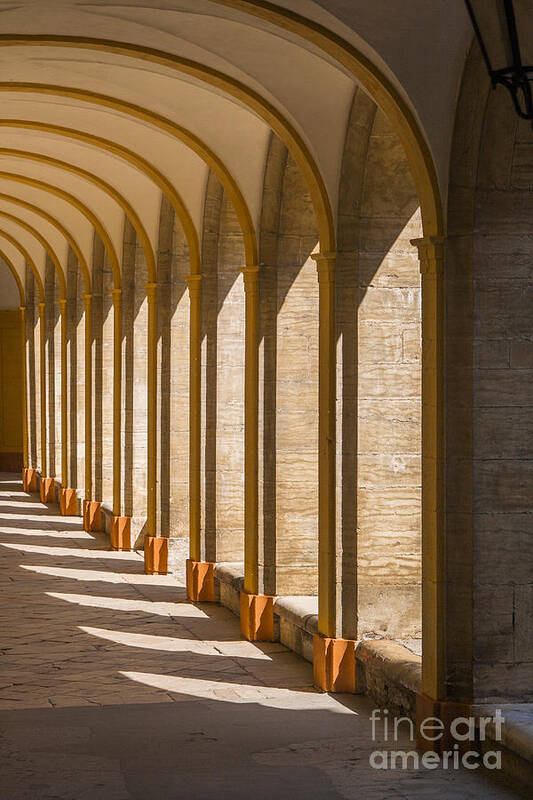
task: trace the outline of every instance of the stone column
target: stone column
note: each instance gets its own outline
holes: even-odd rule
[[[157,512],[157,296],[158,284],[154,282],[145,284],[148,308],[148,318],[147,393],[147,512],[146,533],[144,541],[144,555],[145,573],[150,574],[166,574],[168,561],[168,537],[156,536]]]
[[[40,351],[40,372],[41,416],[41,465],[40,494],[41,502],[53,502],[55,498],[54,479],[47,476],[48,468],[47,404],[46,399],[46,390],[47,386],[46,373],[47,367],[46,360],[46,302],[39,302]]]
[[[61,334],[60,353],[61,385],[61,487],[59,491],[59,502],[61,515],[78,515],[76,487],[68,487],[68,459],[67,455],[68,449],[68,383],[67,360],[67,298],[59,298]]]
[[[23,485],[25,490],[28,491],[28,468],[29,464],[28,459],[28,431],[27,408],[27,370],[26,347],[26,310],[24,305],[19,306],[20,316],[21,339],[22,353],[22,395],[21,399],[22,407],[22,429],[23,451]]]
[[[190,549],[187,564],[187,591],[189,599],[193,601],[215,601],[214,582],[214,562],[202,561],[201,526],[201,300],[202,276],[198,274],[187,276],[190,304],[189,356],[190,360],[189,379],[189,485],[190,489],[189,512]]]
[[[93,375],[92,340],[92,294],[84,294],[85,352],[85,447],[84,455],[85,461],[85,486],[83,508],[84,531],[100,531],[102,527],[101,512],[101,502],[93,501],[93,449],[92,445],[93,427],[92,423],[93,419],[92,387]]]
[[[122,385],[122,288],[115,288],[111,290],[113,305],[113,515],[111,521],[111,527],[110,536],[113,549],[124,550],[129,550],[131,546],[131,517],[121,516],[121,407]]]
[[[259,542],[258,519],[259,495],[258,475],[259,377],[259,266],[248,266],[243,269],[245,296],[245,526],[244,549],[244,590],[241,594],[240,607],[241,633],[250,641],[271,641],[274,636],[273,596],[259,594]]]
[[[444,589],[445,583],[444,510],[444,436],[443,413],[444,379],[444,347],[443,238],[425,237],[410,242],[418,248],[422,281],[422,542],[422,695],[419,699],[419,712],[423,718],[433,713],[435,701],[445,697]]]
[[[23,379],[24,401],[23,419],[26,449],[23,473],[23,489],[27,492],[33,492],[37,491],[36,449],[37,445],[37,410],[35,406],[38,393],[35,383],[36,370],[35,357],[35,335],[34,330],[35,322],[34,311],[35,301],[34,296],[35,286],[32,274],[30,278],[28,267],[26,267],[25,284],[25,294],[26,306],[20,306],[22,331],[21,332],[23,348]]]
[[[336,343],[335,286],[336,253],[320,253],[312,256],[317,264],[319,287],[319,515],[319,581],[318,598],[319,606],[318,633],[314,638],[314,680],[316,685],[327,691],[338,691],[353,692],[355,688],[355,641],[341,638],[341,616],[338,612],[340,586],[337,577],[338,545],[336,535]]]

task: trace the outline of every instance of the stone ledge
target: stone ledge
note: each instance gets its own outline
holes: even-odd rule
[[[379,640],[363,640],[359,642],[356,652],[356,658],[365,666],[388,675],[393,682],[400,684],[413,693],[421,692],[421,657],[408,649],[404,645],[392,640],[381,639]]]
[[[368,694],[381,707],[389,709],[393,714],[411,716],[414,720],[416,709],[416,696],[421,690],[421,681],[422,661],[420,657],[401,644],[392,640],[363,640],[358,643],[356,650],[357,691]]]
[[[244,578],[244,564],[241,562],[220,562],[216,564],[214,572],[215,576],[215,595],[217,600],[223,605],[227,607],[236,615],[240,617],[240,594],[243,588]]]
[[[533,765],[533,704],[524,704],[522,710],[516,706],[510,708],[503,704],[499,706],[505,721],[502,727],[502,733],[501,744],[505,747]],[[487,724],[487,733],[493,742],[496,734],[494,723]]]
[[[494,723],[487,723],[487,739],[480,743],[481,751],[494,750],[502,752],[502,758],[503,770],[521,784],[530,787],[533,783],[533,703],[524,704],[507,704],[474,706],[472,711],[475,716],[493,716],[497,707],[501,711],[504,721],[501,730],[501,740],[498,741]]]
[[[275,612],[282,618],[289,621],[307,631],[312,635],[318,632],[318,596],[282,596],[275,599],[274,606]]]
[[[410,715],[414,718],[416,706],[416,696],[421,687],[421,657],[395,640],[362,640],[356,646],[357,678],[357,691],[370,695],[379,706],[388,708],[391,712],[400,715]],[[318,596],[277,596],[274,601],[276,631],[279,623],[279,639],[282,644],[308,661],[313,663],[313,637],[318,631]],[[215,566],[215,581],[218,588],[220,602],[239,615],[239,595],[243,585],[244,564],[240,563],[220,563]]]
[[[313,653],[314,645],[313,640],[314,634],[318,632],[318,596],[282,596],[276,598],[274,602],[274,615],[279,618],[279,636],[281,643],[308,661],[313,663]]]

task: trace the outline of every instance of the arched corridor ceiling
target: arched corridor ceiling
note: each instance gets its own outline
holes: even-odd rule
[[[158,224],[162,193],[168,197],[184,227],[192,258],[192,272],[198,269],[207,170],[214,171],[235,206],[245,239],[248,263],[255,263],[265,161],[270,134],[273,129],[286,143],[302,169],[313,199],[323,242],[334,246],[334,221],[347,118],[358,76],[305,28],[285,8],[325,26],[327,36],[340,35],[373,63],[361,70],[362,77],[379,68],[403,104],[423,123],[418,134],[431,173],[434,159],[443,186],[447,162],[447,129],[451,124],[456,87],[470,35],[465,15],[445,2],[433,3],[430,11],[421,0],[391,10],[391,4],[358,2],[291,0],[276,4],[230,0],[160,0],[157,5],[136,0],[112,3],[75,0],[22,0],[16,4],[0,1],[0,88],[2,108],[0,123],[0,247],[9,250],[17,269],[23,269],[13,251],[13,240],[23,245],[43,277],[46,253],[54,252],[58,268],[65,272],[69,245],[90,268],[95,228],[104,240],[119,283],[125,215],[133,224],[149,265],[158,246]],[[442,56],[438,72],[425,75],[412,67],[436,61],[433,38]],[[448,51],[443,52],[441,31],[445,11]],[[431,78],[437,91],[421,91]]]

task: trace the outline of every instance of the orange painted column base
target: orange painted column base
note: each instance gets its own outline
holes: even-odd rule
[[[356,642],[352,640],[325,637],[315,633],[314,638],[313,669],[314,683],[317,688],[330,692],[355,693],[355,650]]]
[[[84,500],[83,503],[83,529],[88,532],[95,532],[102,531],[101,502]]]
[[[38,491],[38,487],[37,472],[34,468],[24,468],[22,472],[23,488],[24,491],[29,493]]]
[[[248,641],[274,641],[274,614],[273,607],[274,597],[272,596],[249,594],[241,590],[240,599],[240,621],[241,633]]]
[[[59,499],[60,513],[64,516],[77,516],[78,510],[77,494],[75,489],[68,488],[64,489],[60,489]]]
[[[123,551],[131,551],[131,517],[113,516],[111,520],[110,538],[112,550]]]
[[[144,562],[146,574],[168,574],[168,537],[156,537],[146,536],[144,540]]]
[[[470,704],[464,702],[438,701],[420,692],[416,698],[416,738],[417,748],[424,752],[430,751],[440,753],[453,749],[454,744],[458,744],[461,752],[472,748],[472,742],[468,740],[464,741],[459,740],[452,734],[452,722],[458,718],[471,718],[472,714],[472,708]],[[461,734],[465,732],[465,726],[462,722],[458,729]],[[441,724],[435,723],[436,719]]]
[[[215,602],[215,593],[214,574],[215,562],[203,562],[187,559],[186,564],[186,577],[187,593],[188,599],[192,602]]]
[[[40,491],[40,497],[41,503],[46,504],[50,504],[56,502],[55,479],[53,478],[41,478],[39,487]]]

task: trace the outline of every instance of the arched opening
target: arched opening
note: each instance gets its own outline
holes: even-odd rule
[[[16,280],[10,268],[3,258],[0,258],[0,349],[0,402],[1,406],[0,427],[0,470],[4,472],[14,472],[22,469],[23,451],[22,426],[22,409],[21,404],[23,375],[22,370],[22,348],[20,330],[20,319],[19,306],[24,305]]]

